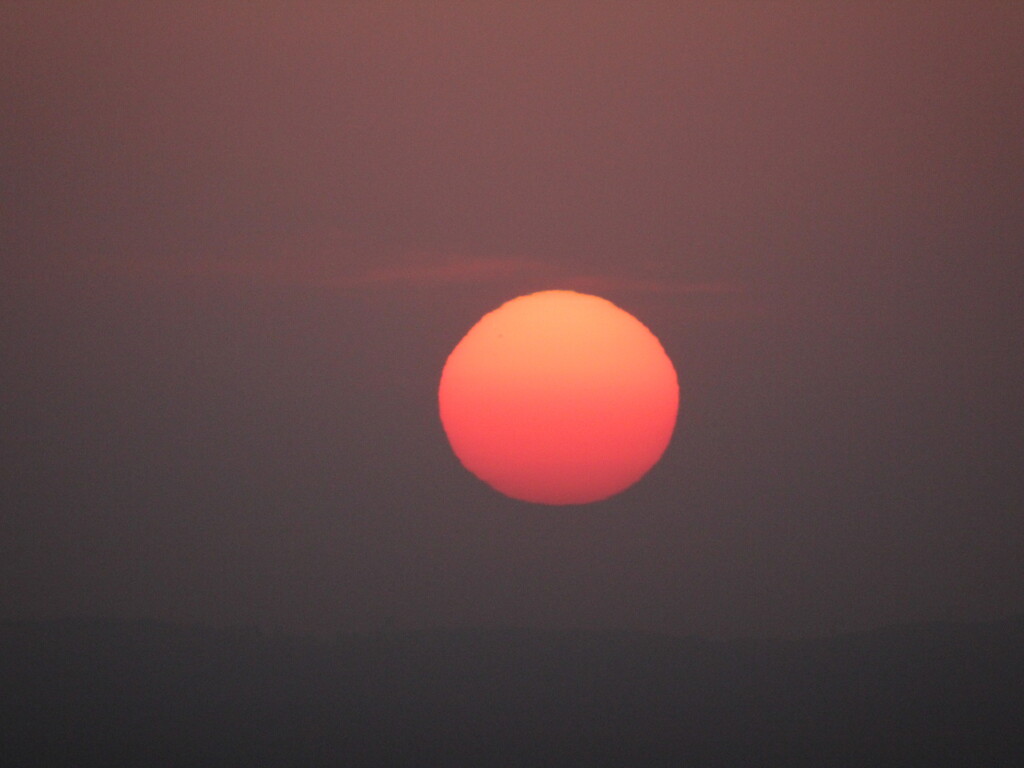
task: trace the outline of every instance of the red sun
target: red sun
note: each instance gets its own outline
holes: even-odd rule
[[[657,338],[635,317],[601,297],[554,289],[515,298],[483,317],[454,348],[443,369],[439,391],[440,418],[455,455],[471,473],[505,495],[530,502],[556,505],[589,503],[610,497],[633,485],[659,460],[669,443],[676,421],[680,393],[675,369]]]

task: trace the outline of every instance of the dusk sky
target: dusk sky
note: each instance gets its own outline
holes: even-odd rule
[[[1024,7],[1020,2],[434,2],[4,2],[0,20],[0,618],[137,617],[315,633],[432,627],[616,628],[711,636],[799,636],[934,619],[988,619],[1024,611]],[[659,337],[680,375],[680,419],[665,457],[638,485],[603,503],[564,507],[537,506],[501,497],[466,471],[451,452],[438,416],[437,388],[446,356],[478,318],[512,297],[554,287],[600,294],[635,315]]]

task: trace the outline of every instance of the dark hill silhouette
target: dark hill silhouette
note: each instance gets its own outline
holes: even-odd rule
[[[81,620],[0,624],[0,762],[9,766],[432,766],[993,766],[1014,764],[1024,751],[1024,618],[991,623],[914,625],[821,640],[716,642],[627,633],[492,631],[436,631],[341,637],[334,643],[267,637],[254,630],[213,630],[153,622]]]

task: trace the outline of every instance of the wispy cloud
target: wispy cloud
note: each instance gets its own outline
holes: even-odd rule
[[[436,285],[459,283],[484,282],[536,270],[545,266],[541,263],[519,258],[508,257],[504,258],[471,258],[457,259],[451,258],[431,263],[421,263],[372,268],[343,282],[354,286],[382,284],[413,284]]]
[[[288,286],[302,286],[322,290],[346,291],[389,286],[436,287],[493,283],[499,281],[514,281],[518,285],[539,290],[546,287],[605,293],[623,292],[668,297],[733,295],[747,293],[743,286],[722,281],[689,281],[671,277],[637,277],[626,274],[594,272],[559,263],[516,256],[470,257],[417,254],[389,264],[367,266],[350,264],[335,258],[276,259],[264,258],[196,258],[169,264],[125,264],[123,271],[107,267],[104,271],[125,273],[148,280],[169,279],[225,283],[250,282]]]
[[[370,269],[363,273],[343,280],[338,284],[353,286],[399,284],[440,286],[454,284],[483,283],[512,278],[548,283],[552,287],[564,287],[578,290],[613,291],[671,296],[736,294],[744,292],[740,286],[720,281],[686,281],[677,279],[639,278],[618,274],[602,274],[572,269],[556,263],[516,257],[496,258],[452,258],[436,261]]]
[[[745,292],[741,286],[720,281],[686,281],[677,279],[635,278],[626,276],[612,275],[582,274],[574,278],[573,282],[580,287],[597,291],[606,290],[614,290],[627,292],[670,296],[739,294]]]

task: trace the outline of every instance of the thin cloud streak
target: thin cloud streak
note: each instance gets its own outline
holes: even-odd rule
[[[490,281],[545,268],[544,264],[523,259],[511,258],[478,258],[476,259],[453,260],[429,264],[413,264],[390,267],[372,268],[361,275],[343,282],[355,286],[364,285],[397,284],[438,285],[457,283],[473,283]]]
[[[575,282],[583,288],[597,291],[604,290],[613,290],[654,295],[673,296],[698,295],[724,295],[746,293],[739,285],[715,281],[697,281],[693,282],[677,280],[647,279],[638,279],[614,276],[584,275],[576,278]]]
[[[469,284],[484,284],[521,277],[544,282],[548,287],[597,292],[615,291],[661,296],[722,296],[748,293],[742,286],[722,281],[689,281],[674,279],[644,278],[571,271],[553,263],[518,257],[436,258],[420,257],[423,261],[347,271],[339,268],[337,262],[325,260],[229,259],[188,262],[176,266],[132,263],[124,265],[123,270],[111,270],[108,264],[102,271],[108,273],[117,272],[150,280],[169,279],[263,282],[340,290],[390,286],[435,287]]]

